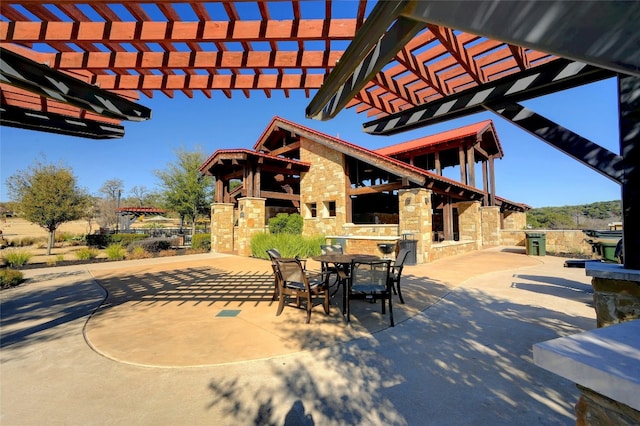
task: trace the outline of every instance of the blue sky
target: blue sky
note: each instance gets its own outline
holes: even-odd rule
[[[495,163],[497,192],[499,196],[535,207],[572,205],[620,199],[620,186],[492,113],[486,112],[388,137],[367,135],[362,130],[362,123],[373,119],[352,109],[343,110],[333,121],[321,122],[304,118],[304,110],[310,100],[300,91],[292,91],[290,99],[275,90],[270,100],[262,93],[254,92],[248,100],[238,90],[231,100],[216,92],[211,100],[198,93],[192,100],[177,91],[173,100],[158,92],[151,100],[142,95],[139,102],[153,110],[152,120],[140,123],[124,123],[126,133],[124,139],[100,141],[4,127],[0,127],[0,201],[7,201],[6,179],[17,171],[26,169],[37,159],[44,157],[47,163],[61,163],[71,168],[78,179],[79,184],[94,195],[106,180],[117,178],[124,180],[125,192],[136,185],[154,189],[158,184],[153,170],[162,169],[175,160],[175,149],[192,150],[199,146],[208,154],[223,148],[251,148],[272,118],[276,115],[370,149],[375,149],[488,119],[493,119],[505,156]],[[524,102],[525,106],[614,152],[619,153],[617,118],[618,114],[616,81],[611,79]],[[459,171],[453,168],[446,176],[459,178]]]

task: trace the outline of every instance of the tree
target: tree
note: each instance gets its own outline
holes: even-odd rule
[[[103,197],[97,200],[96,203],[95,209],[98,215],[98,221],[101,227],[109,227],[117,223],[118,217],[116,213],[116,210],[118,206],[118,201],[124,189],[124,182],[120,179],[114,178],[105,181],[98,191]]]
[[[213,181],[211,177],[203,175],[199,169],[207,157],[201,149],[191,152],[181,149],[176,150],[177,161],[169,164],[165,170],[156,170],[155,174],[161,180],[162,195],[167,208],[174,210],[180,215],[181,223],[185,218],[192,221],[192,236],[195,232],[196,219],[209,211],[213,193]]]
[[[51,249],[55,240],[55,231],[63,223],[83,218],[90,204],[89,196],[84,189],[78,187],[76,178],[70,168],[43,163],[36,161],[29,169],[18,171],[7,179],[7,188],[12,199],[18,203],[21,213],[27,220],[40,226],[49,232],[47,255],[51,255]]]
[[[142,186],[133,186],[130,191],[132,195],[132,198],[136,200],[136,203],[138,207],[143,207],[146,205],[145,202],[149,195],[149,192],[146,187]]]

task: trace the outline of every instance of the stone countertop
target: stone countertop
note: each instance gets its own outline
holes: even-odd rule
[[[640,411],[640,319],[593,330],[536,344],[533,347],[534,363],[543,368],[600,394]]]

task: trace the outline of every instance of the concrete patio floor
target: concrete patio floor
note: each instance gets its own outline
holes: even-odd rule
[[[498,247],[405,268],[402,281],[406,304],[393,303],[397,327],[388,328],[388,316],[379,314],[380,305],[354,301],[355,318],[348,328],[336,300],[328,317],[316,306],[309,325],[304,324],[305,312],[288,307],[276,318],[276,303],[271,301],[272,277],[269,261],[232,256],[208,254],[24,271],[29,280],[20,287],[1,292],[0,423],[4,425],[148,424],[285,425],[378,424],[382,425],[535,424],[575,424],[573,405],[579,396],[575,385],[532,364],[532,344],[595,328],[590,281],[583,269],[563,268],[563,258],[525,256],[523,248]],[[320,266],[310,262],[309,270]]]

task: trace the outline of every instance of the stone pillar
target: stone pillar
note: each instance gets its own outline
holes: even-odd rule
[[[592,277],[592,285],[594,292],[594,305],[598,327],[603,327],[627,321],[640,319],[640,271],[624,269],[622,265],[602,263],[598,265],[587,265],[586,274]]]
[[[480,209],[481,203],[477,201],[471,202],[458,202],[458,209],[459,235],[459,241],[476,241],[476,249],[481,248],[482,236],[482,223]]]
[[[233,251],[234,227],[234,220],[233,216],[234,204],[230,203],[213,203],[211,206],[211,251],[214,253],[220,253],[225,252],[229,253]]]
[[[266,199],[262,198],[246,197],[238,200],[239,213],[236,243],[236,249],[239,256],[251,257],[251,239],[254,234],[261,232],[265,232],[266,220]]]
[[[430,261],[430,254],[433,235],[432,232],[432,204],[431,199],[432,191],[422,188],[410,189],[399,190],[399,233],[411,233],[416,240],[416,260],[418,264]]]
[[[482,246],[496,246],[500,244],[500,208],[496,206],[481,207],[482,227]]]
[[[526,228],[526,212],[505,212],[503,222],[503,229],[508,230],[522,230]]]

